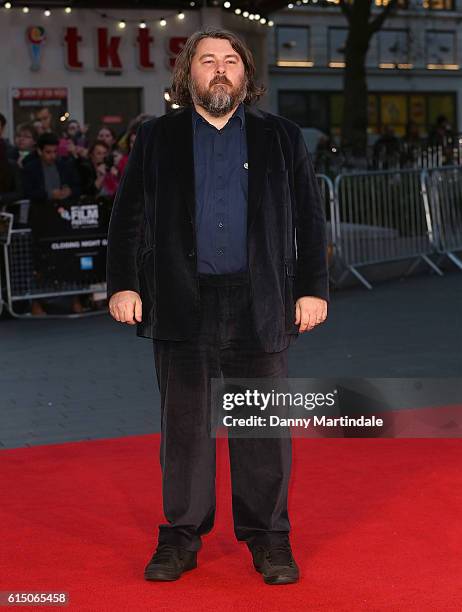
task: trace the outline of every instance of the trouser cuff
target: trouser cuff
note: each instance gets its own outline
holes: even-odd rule
[[[190,551],[197,551],[201,549],[202,545],[200,535],[192,534],[183,528],[167,527],[161,525],[159,528],[158,544],[168,544],[181,547]]]

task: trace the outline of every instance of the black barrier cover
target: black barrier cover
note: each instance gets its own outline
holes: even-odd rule
[[[38,204],[31,206],[30,223],[32,231],[34,267],[39,283],[61,282],[72,283],[100,283],[105,281],[107,234],[111,205],[107,200],[81,200],[74,202]]]

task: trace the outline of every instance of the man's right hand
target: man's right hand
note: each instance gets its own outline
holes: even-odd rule
[[[117,321],[133,325],[142,321],[142,302],[138,293],[130,290],[115,292],[111,297],[108,305],[111,316]]]

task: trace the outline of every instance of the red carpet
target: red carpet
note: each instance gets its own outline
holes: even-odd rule
[[[246,545],[236,542],[232,531],[226,440],[219,440],[217,489],[218,509],[215,529],[205,537],[198,568],[172,583],[150,583],[143,580],[143,568],[154,550],[158,522],[163,520],[160,497],[159,437],[152,435],[1,451],[1,502],[0,591],[68,591],[71,610],[117,611],[122,610],[228,610],[411,611],[462,610],[462,443],[455,439],[351,439],[294,439],[294,465],[290,501],[293,550],[302,572],[301,583],[277,587],[265,585],[252,567]],[[50,606],[21,608],[40,610]]]

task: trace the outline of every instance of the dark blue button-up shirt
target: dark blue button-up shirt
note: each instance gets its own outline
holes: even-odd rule
[[[235,112],[221,131],[207,121],[192,107],[195,176],[197,268],[198,273],[218,274],[247,271],[247,218],[248,172],[244,104],[240,103]]]

